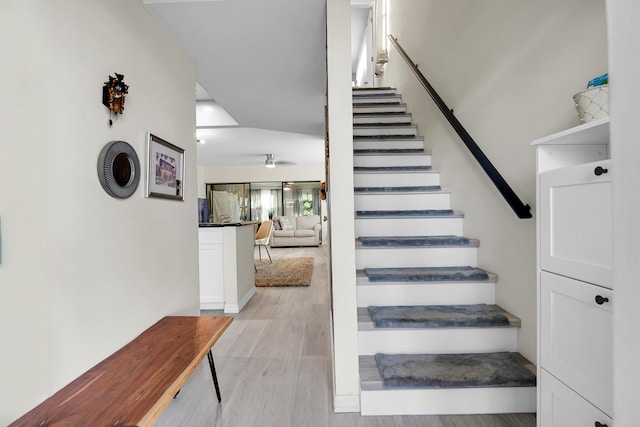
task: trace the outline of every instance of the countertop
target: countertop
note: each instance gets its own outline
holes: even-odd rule
[[[248,221],[244,222],[240,222],[220,223],[199,223],[199,227],[201,228],[214,227],[239,226],[248,225],[254,225],[260,223],[257,221]]]

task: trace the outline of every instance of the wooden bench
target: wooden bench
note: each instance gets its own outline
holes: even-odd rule
[[[231,322],[232,317],[188,317],[179,316],[163,318],[115,353],[86,372],[14,422],[9,426],[92,426],[150,426],[180,389],[203,358],[207,354],[218,399],[221,400],[211,348]]]

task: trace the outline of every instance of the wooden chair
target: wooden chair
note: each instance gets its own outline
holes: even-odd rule
[[[262,222],[256,234],[255,239],[255,246],[257,246],[259,251],[260,260],[261,262],[261,247],[265,247],[265,249],[269,257],[270,263],[273,263],[269,252],[269,248],[271,237],[273,230],[273,220],[268,220],[263,222]]]

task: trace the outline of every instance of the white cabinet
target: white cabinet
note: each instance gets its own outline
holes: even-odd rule
[[[537,153],[538,302],[538,427],[599,426],[612,427],[612,312],[614,304],[612,257],[612,232],[611,185],[613,173],[611,162],[608,158],[608,119],[602,119],[534,141]]]
[[[541,409],[538,415],[538,425],[543,426],[582,427],[613,427],[612,419],[572,390],[563,383],[543,369],[538,379],[538,385],[542,391],[540,395],[540,405]]]
[[[611,182],[612,173],[610,159],[597,162],[552,170],[539,174],[540,258],[540,269],[553,272],[603,286],[612,287],[613,281],[612,258],[612,220],[611,199],[612,195]]]
[[[255,226],[252,222],[244,225],[234,224],[222,226],[199,227],[199,270],[200,292],[200,310],[222,310],[226,313],[239,313],[256,292],[254,284],[254,256]]]
[[[555,274],[542,272],[540,280],[540,331],[542,347],[540,363],[544,369],[568,385],[586,399],[608,414],[612,414],[612,320],[611,303],[613,296],[610,290]]]
[[[199,270],[200,292],[200,310],[224,309],[225,300],[224,295],[224,263],[223,228],[199,228]]]

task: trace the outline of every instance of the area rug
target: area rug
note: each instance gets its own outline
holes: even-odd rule
[[[255,286],[260,287],[278,287],[301,286],[309,286],[312,280],[314,257],[307,257],[305,258],[289,258],[274,260],[272,264],[267,261],[260,262],[256,262],[255,282]]]

